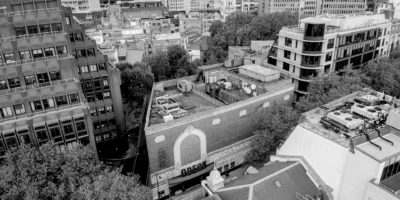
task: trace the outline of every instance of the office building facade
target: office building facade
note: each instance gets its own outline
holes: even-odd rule
[[[300,26],[283,27],[279,33],[279,37],[275,45],[270,52],[268,58],[267,65],[271,66],[292,77],[296,87],[295,91],[298,97],[308,94],[307,90],[312,77],[316,77],[331,73],[338,73],[342,72],[348,68],[357,68],[378,57],[384,57],[389,55],[389,43],[391,26],[391,22],[385,19],[383,13],[378,15],[366,15],[346,16],[344,15],[312,17],[301,20]]]

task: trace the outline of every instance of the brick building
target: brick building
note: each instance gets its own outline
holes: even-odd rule
[[[250,150],[250,141],[255,123],[256,112],[261,109],[265,109],[275,103],[290,103],[292,98],[294,88],[290,79],[283,78],[275,71],[260,66],[252,65],[227,70],[217,65],[202,67],[202,71],[199,76],[184,77],[180,79],[156,83],[151,94],[152,103],[148,107],[145,130],[150,166],[150,178],[154,199],[177,195],[185,195],[186,189],[195,187],[215,167],[223,173],[227,173],[243,163],[245,154]],[[252,76],[247,72],[257,72],[260,77]]]
[[[66,146],[73,146],[79,142],[96,146],[95,143],[107,140],[117,135],[117,127],[124,128],[123,113],[121,103],[119,71],[110,66],[106,57],[98,52],[94,41],[87,39],[81,26],[73,21],[71,9],[62,7],[59,0],[8,0],[0,2],[0,38],[1,42],[0,57],[0,105],[1,113],[0,124],[3,135],[0,139],[1,151],[5,150],[23,143],[30,143],[38,145],[51,140],[60,145],[60,150],[64,150]],[[3,145],[3,138],[6,145]]]

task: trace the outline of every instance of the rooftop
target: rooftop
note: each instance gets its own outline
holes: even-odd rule
[[[353,151],[354,147],[379,161],[385,160],[385,158],[400,153],[400,132],[397,126],[399,118],[396,117],[400,112],[394,108],[395,101],[393,97],[374,91],[368,89],[364,89],[344,97],[303,114],[303,117],[299,125],[319,135]]]
[[[202,72],[201,74],[155,83],[153,87],[151,106],[148,114],[149,118],[148,122],[149,126],[162,123],[176,119],[199,113],[252,98],[266,93],[280,91],[292,86],[291,80],[280,76],[279,72],[260,66],[251,65],[241,66],[244,68],[227,69],[222,67],[220,63],[215,65],[198,67]]]
[[[261,200],[274,200],[279,199],[292,200],[305,199],[311,197],[324,197],[324,199],[328,199],[325,193],[320,190],[314,183],[307,174],[307,171],[300,162],[291,162],[293,161],[284,162],[274,161],[255,171],[255,173],[249,174],[245,174],[230,183],[228,183],[222,188],[217,191],[219,197],[224,200],[248,199]]]

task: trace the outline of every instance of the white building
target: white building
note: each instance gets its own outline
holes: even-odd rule
[[[191,0],[168,0],[168,11],[178,11],[176,12],[182,11],[180,12],[185,11],[183,12],[188,13],[190,11],[191,7]]]
[[[303,114],[304,118],[293,131],[281,147],[277,151],[277,156],[296,156],[304,158],[327,185],[331,188],[334,199],[341,200],[400,200],[400,110],[394,108],[394,104],[399,105],[399,100],[387,95],[365,89],[335,101]],[[367,124],[365,120],[375,124]]]
[[[98,0],[61,0],[62,5],[67,7],[71,7],[73,13],[89,13],[91,12],[100,10],[100,1]]]

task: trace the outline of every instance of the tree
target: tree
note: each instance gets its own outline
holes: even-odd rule
[[[363,88],[363,85],[361,79],[356,72],[348,72],[341,76],[333,74],[325,77],[319,77],[313,80],[310,84],[308,88],[309,95],[301,98],[296,104],[296,109],[301,113],[305,112],[347,95],[359,90]]]
[[[168,80],[166,79],[172,76],[170,73],[171,70],[170,69],[169,61],[166,53],[162,52],[158,52],[149,59],[149,65],[151,68],[152,73],[153,71],[155,81],[157,82],[159,81]]]
[[[252,149],[246,158],[246,161],[251,164],[256,165],[263,164],[269,160],[269,156],[273,154],[282,141],[296,124],[299,118],[299,113],[290,106],[279,104],[273,104],[271,108],[259,110],[257,113],[256,125],[256,129],[254,132],[254,137],[251,142]]]
[[[79,146],[71,150],[67,150],[64,152],[56,152],[54,144],[45,144],[38,148],[23,145],[6,153],[4,164],[0,166],[0,199],[8,200],[17,199],[94,199],[87,195],[99,191],[99,180],[104,180],[103,176],[114,183],[112,185],[105,181],[100,190],[107,191],[114,191],[114,194],[120,196],[131,196],[131,199],[151,199],[151,194],[150,190],[138,184],[137,179],[121,175],[114,172],[109,172],[104,165],[96,160],[95,152],[90,147]],[[113,186],[126,184],[127,183],[135,188],[127,188],[121,187],[117,189]],[[98,199],[107,199],[105,195],[104,197]]]
[[[117,64],[117,67],[124,70],[121,73],[121,90],[124,91],[122,94],[129,102],[142,102],[144,96],[150,92],[152,87],[153,81],[153,77],[151,73],[147,69],[144,64],[136,63],[132,65],[128,63],[122,64]]]

